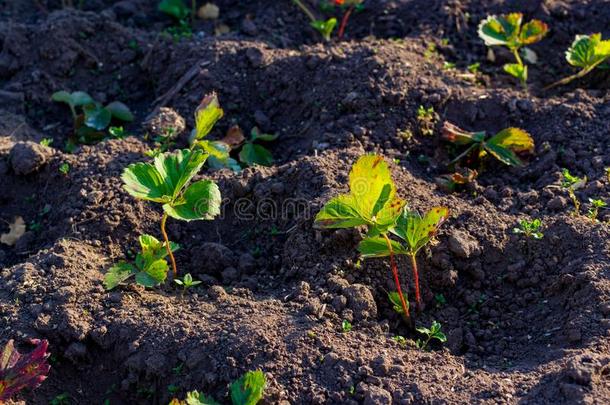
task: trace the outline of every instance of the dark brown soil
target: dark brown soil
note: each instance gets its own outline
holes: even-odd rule
[[[608,73],[603,71],[548,94],[539,89],[569,71],[562,56],[575,34],[597,32],[610,37],[610,2],[599,0],[575,1],[366,1],[367,9],[351,20],[346,40],[323,45],[291,2],[216,0],[230,33],[214,37],[214,22],[198,22],[194,38],[175,42],[159,34],[171,22],[156,11],[156,0],[86,1],[85,11],[59,10],[59,1],[0,2],[0,234],[16,216],[22,216],[30,228],[14,247],[0,245],[0,339],[48,338],[53,356],[50,378],[38,389],[19,398],[29,404],[44,404],[66,392],[74,404],[166,404],[171,397],[167,387],[175,385],[180,395],[195,388],[227,402],[227,385],[246,371],[261,368],[269,380],[264,403],[430,404],[434,403],[607,404],[610,398],[610,210],[601,210],[598,222],[574,214],[567,193],[559,186],[562,167],[589,180],[577,194],[586,211],[588,198],[610,199],[610,98]],[[101,284],[109,265],[130,255],[140,233],[158,234],[159,208],[136,200],[123,191],[120,174],[129,163],[146,160],[144,154],[151,146],[142,123],[161,103],[178,111],[192,128],[192,112],[203,94],[216,90],[227,113],[211,135],[219,138],[233,124],[281,134],[270,147],[277,161],[274,167],[202,172],[202,176],[216,180],[226,201],[221,219],[189,223],[169,222],[170,238],[184,247],[177,255],[180,273],[191,273],[204,283],[183,296],[171,285],[149,291],[130,284],[108,294]],[[425,351],[392,340],[397,335],[417,339],[388,305],[385,291],[393,289],[388,262],[380,260],[359,261],[355,248],[362,235],[357,231],[314,231],[311,219],[330,197],[346,190],[349,167],[364,152],[382,153],[390,164],[401,195],[420,211],[441,204],[451,207],[452,218],[443,225],[437,244],[420,256],[425,310],[415,319],[419,327],[440,321],[449,341]],[[496,130],[515,125],[533,134],[537,151],[524,168],[508,168],[491,162],[476,182],[457,194],[447,194],[434,185],[451,153],[437,135],[421,136],[415,110],[421,105],[433,106],[441,119],[471,130]],[[552,33],[534,48],[541,61],[531,68],[530,93],[523,92],[501,71],[503,53],[491,64],[475,29],[485,15],[518,10],[549,23]],[[121,100],[131,107],[138,119],[126,127],[133,136],[78,148],[71,154],[62,151],[71,127],[68,109],[49,100],[52,92],[63,89],[87,91],[101,101]],[[511,233],[519,219],[536,217],[544,220],[544,239],[526,241]],[[476,81],[464,78],[465,66],[480,60],[482,72]],[[159,102],[184,76],[191,78],[174,96]],[[398,260],[405,285],[412,286],[408,262]],[[342,320],[352,321],[353,331],[342,333]],[[55,139],[49,149],[36,143],[47,137]],[[443,60],[457,63],[457,69],[443,70]],[[58,172],[62,162],[71,165],[67,176]],[[438,53],[425,52],[435,42]],[[184,133],[177,146],[187,144]]]

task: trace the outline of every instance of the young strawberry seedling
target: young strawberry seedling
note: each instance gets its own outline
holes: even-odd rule
[[[255,405],[262,399],[267,382],[264,373],[260,370],[247,372],[241,377],[230,385],[231,404],[235,405]],[[186,394],[186,398],[183,402],[177,399],[173,399],[169,405],[220,405],[214,399],[196,391],[192,391]]]
[[[23,355],[16,350],[13,340],[9,340],[4,347],[0,356],[0,403],[3,403],[25,388],[32,390],[36,388],[46,379],[50,369],[47,359],[51,355],[47,351],[49,343],[45,340],[32,339],[30,342],[36,346],[34,350],[28,354]]]
[[[200,171],[207,158],[208,154],[198,150],[189,150],[185,149],[172,152],[166,152],[155,157],[152,163],[145,163],[141,162],[129,165],[124,171],[122,175],[125,190],[130,194],[138,199],[152,201],[162,204],[164,213],[161,219],[161,232],[163,236],[167,253],[171,261],[174,278],[177,278],[177,268],[165,228],[168,217],[184,221],[203,220],[211,220],[220,213],[221,197],[219,189],[213,181],[207,180],[201,180],[190,184],[195,175]]]
[[[481,22],[478,28],[479,37],[484,41],[486,46],[506,46],[512,53],[517,63],[511,64],[505,64],[503,68],[506,72],[520,80],[523,87],[527,89],[527,80],[528,74],[527,67],[524,63],[519,53],[520,49],[526,46],[538,42],[545,37],[548,32],[548,26],[544,23],[538,20],[532,20],[522,25],[523,13],[510,13],[510,14],[498,16],[489,16]]]
[[[389,168],[381,156],[364,155],[352,167],[349,176],[350,192],[333,198],[325,204],[315,218],[314,227],[331,229],[346,228],[352,228],[360,226],[368,226],[368,236],[380,238],[386,246],[401,308],[407,321],[410,321],[408,305],[402,291],[394,255],[395,249],[401,246],[397,243],[389,239],[388,233],[397,220],[406,202],[396,195],[396,188],[391,176]]]
[[[441,325],[438,321],[433,321],[430,327],[431,328],[421,327],[416,328],[417,331],[425,336],[425,340],[418,339],[416,342],[417,347],[423,350],[425,350],[430,342],[434,339],[442,343],[446,342],[447,338],[443,332],[441,332]]]
[[[599,210],[607,207],[607,203],[604,200],[600,199],[595,199],[589,198],[590,207],[588,211],[588,217],[593,220],[596,221],[599,214]]]
[[[488,138],[485,131],[475,132],[466,131],[445,120],[442,131],[442,136],[444,140],[460,146],[468,146],[468,148],[455,158],[450,164],[451,165],[467,157],[471,160],[477,161],[489,154],[493,156],[504,164],[515,166],[522,166],[523,163],[516,154],[525,152],[532,153],[534,149],[534,141],[530,135],[525,131],[521,129],[512,127],[507,128]]]
[[[397,220],[395,225],[389,229],[391,233],[401,239],[406,245],[392,240],[392,247],[382,238],[378,236],[369,236],[362,240],[358,247],[364,258],[375,257],[384,257],[389,255],[393,252],[395,254],[401,254],[409,256],[411,262],[415,287],[415,296],[418,309],[422,310],[422,304],[419,281],[419,274],[416,257],[418,252],[429,243],[433,240],[443,222],[448,218],[449,212],[448,208],[444,207],[434,207],[423,217],[416,211],[412,211],[405,208]],[[390,301],[394,301],[390,295]]]
[[[330,41],[332,33],[337,24],[336,18],[331,18],[327,20],[322,20],[318,19],[310,9],[300,0],[292,0],[292,2],[302,10],[306,15],[309,18],[311,27],[317,30],[324,39],[326,41]]]
[[[352,324],[347,320],[343,320],[342,323],[342,329],[343,333],[347,333],[351,331],[352,329]]]
[[[251,131],[250,139],[244,143],[240,152],[239,153],[239,158],[241,162],[249,166],[257,165],[266,166],[271,166],[274,161],[271,152],[266,148],[259,144],[259,142],[270,142],[277,139],[279,135],[273,134],[264,134],[255,126]]]
[[[105,130],[107,129],[113,120],[117,120],[127,122],[133,121],[134,116],[126,105],[120,102],[116,101],[110,103],[105,106],[96,101],[88,94],[84,92],[78,91],[71,93],[64,91],[60,91],[52,94],[52,100],[56,102],[62,102],[67,104],[71,111],[74,123],[74,142],[82,144],[91,144],[103,140],[106,136]]]
[[[585,176],[581,178],[573,175],[569,171],[569,170],[564,168],[562,171],[562,177],[561,186],[568,191],[569,196],[573,203],[574,207],[573,215],[580,215],[580,207],[581,205],[575,193],[575,191],[585,186],[587,181],[587,177]]]
[[[183,294],[189,289],[202,283],[201,281],[194,281],[190,273],[188,273],[181,279],[183,280],[177,279],[173,281],[178,285],[183,287]]]
[[[519,220],[519,227],[513,228],[513,234],[520,234],[524,235],[528,239],[534,239],[539,240],[543,238],[544,234],[540,230],[542,226],[542,221],[539,219],[534,219],[530,221],[525,219],[521,219],[523,220]]]
[[[169,255],[165,244],[150,235],[140,235],[139,240],[141,248],[141,252],[137,254],[134,263],[120,262],[111,267],[105,275],[104,284],[107,291],[113,289],[133,276],[135,276],[136,283],[144,287],[152,288],[161,284],[166,280],[169,267],[165,258]],[[169,251],[174,252],[179,249],[179,245],[169,241]]]
[[[543,89],[546,90],[558,86],[567,84],[572,81],[583,77],[610,59],[610,40],[602,40],[601,33],[589,35],[577,35],[571,46],[566,52],[566,59],[569,64],[580,69],[577,73],[555,82]]]

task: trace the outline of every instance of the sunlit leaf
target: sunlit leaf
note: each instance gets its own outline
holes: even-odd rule
[[[160,259],[150,264],[147,268],[142,271],[139,271],[136,275],[136,282],[140,285],[150,288],[154,287],[164,282],[166,278],[169,269],[167,261],[163,259]]]
[[[239,379],[231,384],[230,389],[232,403],[235,405],[255,405],[262,399],[266,383],[266,378],[261,370],[257,370],[255,371],[250,371],[246,373]]]
[[[196,129],[195,130],[195,139],[200,140],[207,136],[211,131],[216,122],[222,118],[224,114],[223,110],[220,106],[216,93],[210,93],[203,98],[195,112]]]
[[[255,165],[268,166],[272,166],[274,161],[271,152],[264,147],[260,145],[252,143],[246,143],[242,148],[239,154],[239,158],[241,162],[246,164],[250,166]]]
[[[507,73],[523,82],[527,81],[528,75],[528,69],[527,65],[523,65],[516,63],[512,64],[505,64],[503,67],[504,71]]]
[[[571,46],[566,52],[566,59],[571,65],[583,68],[588,68],[599,64],[610,57],[610,40],[602,40],[601,33],[589,35],[577,35]]]
[[[516,155],[516,153],[527,152],[533,152],[534,148],[534,141],[530,135],[522,129],[511,127],[512,128],[507,128],[499,132],[484,143],[485,150],[493,155],[505,164],[518,166],[523,165],[521,161]]]
[[[498,16],[493,15],[488,17],[481,22],[478,28],[478,33],[481,39],[483,39],[487,46],[504,45],[510,47],[514,47],[519,36],[520,29],[523,15],[520,13],[510,13],[510,14]]]
[[[519,34],[519,40],[522,45],[527,45],[532,44],[538,42],[544,38],[548,32],[548,25],[543,22],[539,20],[531,20],[523,25]]]
[[[187,221],[206,219],[207,220],[212,219],[220,213],[220,208],[222,200],[220,192],[217,185],[213,182],[209,180],[201,180],[190,185],[184,192],[183,196],[171,204],[164,204],[163,209],[170,216],[177,219]]]
[[[408,250],[411,254],[415,254],[431,240],[437,233],[439,228],[448,217],[450,211],[445,207],[434,207],[423,217],[416,211],[405,209],[398,219],[395,227],[389,229],[392,233],[399,237],[407,243]]]
[[[137,273],[138,271],[132,264],[124,262],[119,262],[110,268],[104,277],[104,286],[106,290],[111,290]]]
[[[366,237],[358,244],[358,250],[361,254],[363,258],[374,258],[391,256],[386,239],[380,236],[376,236],[374,237]],[[392,252],[394,254],[400,255],[409,253],[409,251],[402,246],[398,241],[391,240]]]

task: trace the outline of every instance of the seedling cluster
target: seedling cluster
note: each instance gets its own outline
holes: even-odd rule
[[[326,12],[333,12],[335,7],[338,6],[345,11],[344,12],[338,32],[338,38],[341,39],[344,35],[349,19],[355,11],[360,11],[364,8],[363,5],[364,0],[331,0],[322,2],[321,3],[320,8]],[[334,30],[336,27],[338,22],[336,18],[332,17],[327,19],[319,19],[312,10],[307,6],[303,0],[292,0],[293,3],[307,16],[310,21],[310,25],[322,36],[325,41],[330,41]]]
[[[539,240],[543,238],[544,234],[541,232],[542,222],[540,219],[527,220],[527,219],[519,220],[519,226],[512,229],[514,234],[519,234],[523,235],[526,239],[534,239]]]
[[[256,405],[262,399],[267,382],[264,373],[260,370],[247,372],[237,380],[232,383],[229,388],[232,405]],[[220,403],[208,396],[195,390],[187,393],[184,400],[173,399],[169,405],[219,405]]]
[[[564,168],[562,171],[562,177],[561,186],[568,191],[568,194],[574,205],[573,215],[579,215],[580,211],[581,203],[576,195],[575,191],[585,186],[587,182],[587,177],[585,176],[581,178],[571,174],[569,170]]]

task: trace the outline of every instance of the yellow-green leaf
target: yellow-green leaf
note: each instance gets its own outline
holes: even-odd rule
[[[213,92],[205,96],[198,107],[195,112],[196,129],[195,130],[195,139],[200,140],[209,134],[217,121],[223,117],[224,113],[223,109],[220,106],[217,95]]]

